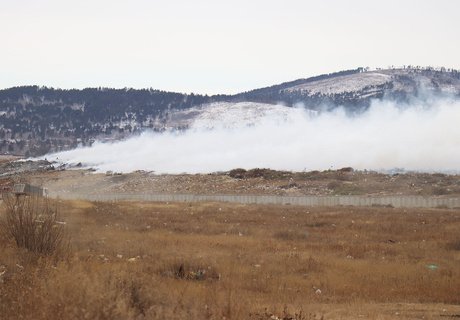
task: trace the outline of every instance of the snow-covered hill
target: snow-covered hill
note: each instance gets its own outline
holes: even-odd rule
[[[256,90],[239,97],[249,101],[223,102],[209,103],[183,110],[173,110],[165,122],[165,126],[169,128],[203,128],[226,127],[231,128],[239,126],[255,125],[263,119],[286,119],[301,116],[301,112],[292,106],[301,106],[312,112],[339,107],[349,110],[364,112],[371,105],[372,101],[385,100],[403,103],[418,101],[422,105],[425,100],[433,98],[450,97],[454,99],[460,99],[460,75],[453,71],[426,69],[403,68],[381,70],[353,72],[295,81],[277,86]]]
[[[257,125],[262,122],[271,121],[286,121],[293,120],[297,117],[301,117],[305,115],[305,111],[296,108],[292,108],[281,105],[251,102],[219,102],[215,103],[207,104],[185,110],[172,112],[167,122],[168,127],[183,127],[195,129],[232,128],[251,126]]]
[[[364,95],[371,94],[399,92],[401,93],[414,94],[421,91],[455,94],[460,93],[460,78],[454,77],[452,73],[446,71],[407,69],[388,69],[363,72],[329,78],[305,83],[286,88],[284,92],[301,92],[310,95],[320,94],[323,95],[329,95],[349,93],[363,93]]]
[[[330,78],[302,84],[287,88],[284,92],[295,92],[297,91],[304,92],[310,95],[319,94],[327,95],[334,94],[340,94],[348,92],[359,92],[363,90],[367,87],[376,87],[392,82],[392,76],[383,72],[368,72],[364,73],[360,73]]]
[[[370,71],[366,68],[359,68],[297,80],[233,95],[217,95],[213,96],[167,92],[151,89],[126,89],[90,88],[82,90],[67,90],[33,86],[0,90],[0,154],[37,155],[91,145],[96,141],[118,141],[151,130],[159,132],[177,129],[222,127],[227,128],[256,125],[262,119],[276,121],[299,116],[297,107],[321,112],[343,107],[348,115],[359,114],[367,111],[374,101],[387,101],[400,105],[408,105],[418,100],[422,106],[426,101],[441,98],[460,100],[460,72],[456,70],[410,67]]]

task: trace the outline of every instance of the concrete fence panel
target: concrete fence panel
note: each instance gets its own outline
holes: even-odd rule
[[[229,202],[245,204],[271,204],[286,205],[311,206],[387,206],[413,208],[460,208],[460,198],[408,196],[285,196],[263,195],[205,195],[183,194],[81,194],[59,193],[49,193],[50,197],[65,199],[79,199],[93,201],[142,201],[165,202],[202,202],[206,201],[219,202]]]

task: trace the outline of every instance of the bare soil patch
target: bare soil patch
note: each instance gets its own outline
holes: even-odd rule
[[[29,182],[47,187],[52,193],[71,194],[97,193],[102,194],[125,193],[193,194],[227,194],[300,196],[305,195],[370,195],[374,196],[395,195],[414,195],[421,196],[454,197],[460,196],[460,175],[452,175],[419,173],[387,174],[368,171],[355,171],[345,168],[340,170],[331,170],[320,172],[284,172],[265,169],[244,170],[239,169],[224,173],[204,174],[159,175],[152,173],[139,171],[127,174],[99,174],[85,170],[39,170],[18,175]]]

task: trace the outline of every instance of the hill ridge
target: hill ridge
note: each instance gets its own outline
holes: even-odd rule
[[[300,105],[313,110],[323,110],[325,105],[330,109],[341,106],[350,112],[360,112],[368,108],[372,100],[386,98],[401,101],[407,101],[423,92],[427,92],[437,95],[452,95],[460,98],[460,72],[454,69],[409,67],[371,70],[362,67],[285,82],[232,95],[216,95],[186,94],[155,89],[111,88],[57,89],[37,85],[14,87],[0,90],[0,154],[40,155],[50,152],[74,148],[80,145],[90,145],[96,140],[108,141],[121,139],[147,129],[161,131],[171,127],[168,121],[173,113],[219,102],[233,103],[244,102],[290,106]],[[173,129],[184,129],[184,127],[173,125]]]

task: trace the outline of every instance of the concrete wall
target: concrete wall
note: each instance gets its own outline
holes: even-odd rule
[[[79,199],[93,201],[143,201],[166,202],[198,202],[202,201],[221,202],[230,202],[248,204],[287,204],[305,206],[387,206],[413,208],[435,208],[439,207],[450,208],[460,208],[460,198],[429,197],[413,196],[279,196],[261,195],[257,196],[251,195],[203,195],[181,194],[75,194],[63,194],[50,194],[51,197],[58,197],[64,199]]]
[[[17,194],[23,194],[35,196],[47,196],[46,189],[37,186],[26,184],[15,184],[12,189],[12,193]]]

